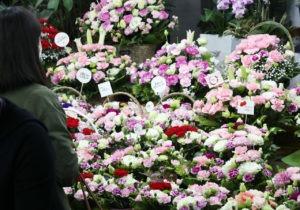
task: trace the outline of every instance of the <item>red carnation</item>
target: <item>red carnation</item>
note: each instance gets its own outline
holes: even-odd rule
[[[80,178],[84,180],[87,179],[92,179],[94,177],[93,173],[89,172],[83,172],[82,174],[81,172],[79,179],[78,177],[78,181],[80,181]]]
[[[165,132],[165,134],[169,137],[171,137],[175,135],[177,137],[182,137],[189,131],[197,132],[195,131],[199,130],[197,128],[189,125],[186,125],[182,126],[177,126],[168,128]]]
[[[172,188],[171,184],[169,182],[165,182],[152,181],[149,185],[151,190],[162,190],[160,191],[167,190],[171,190]]]
[[[86,135],[91,135],[93,132],[94,134],[94,130],[88,128],[84,128],[82,131],[83,134]]]
[[[114,172],[114,176],[119,177],[120,178],[128,175],[128,171],[124,169],[116,169]]]
[[[67,120],[67,127],[71,129],[73,128],[77,128],[79,125],[79,120],[71,117],[68,117]]]

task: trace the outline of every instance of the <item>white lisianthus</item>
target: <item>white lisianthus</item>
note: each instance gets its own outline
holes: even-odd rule
[[[130,134],[126,135],[127,139],[129,139],[134,142],[137,142],[140,136],[141,135],[139,135],[135,133],[128,133]]]
[[[88,18],[91,22],[92,21],[97,17],[97,12],[94,10],[93,10],[89,12],[88,14]]]
[[[70,71],[74,71],[75,70],[75,66],[74,63],[71,63],[67,66],[67,70]]]
[[[266,99],[266,100],[270,100],[276,97],[276,94],[273,92],[265,92],[260,95]]]
[[[275,209],[278,210],[290,210],[290,208],[289,208],[282,204],[282,205],[279,206]]]
[[[108,71],[108,75],[111,77],[115,77],[121,70],[118,68],[110,68]]]
[[[177,206],[177,208],[178,210],[188,206],[191,207],[196,207],[197,201],[195,198],[196,197],[189,196],[187,197],[182,198],[178,201]]]
[[[98,149],[101,149],[99,150],[104,149],[109,147],[109,139],[104,138],[99,140],[98,141]]]
[[[140,16],[139,15],[139,10],[135,9],[132,11],[132,15],[136,17]]]
[[[295,55],[295,53],[294,52],[290,50],[286,50],[284,55],[289,58],[293,58]]]
[[[134,19],[133,17],[129,25],[129,26],[132,30],[136,30],[138,28],[142,21],[142,18],[138,17],[134,17]]]
[[[213,151],[220,153],[225,151],[226,150],[227,140],[223,140],[219,141],[215,144],[213,149],[215,150]]]
[[[161,155],[157,158],[159,159],[157,160],[162,162],[168,160],[168,156],[166,155]]]
[[[112,2],[113,6],[117,8],[121,7],[123,3],[122,4],[122,0],[112,0]]]
[[[77,148],[78,150],[82,149],[86,149],[89,148],[89,141],[85,140],[81,140],[81,142],[80,140]]]
[[[197,40],[197,43],[201,46],[206,45],[208,42],[206,38],[201,38],[200,36]]]
[[[262,89],[267,90],[269,90],[273,88],[277,88],[277,83],[274,81],[263,80],[261,83],[261,85]]]
[[[216,142],[220,140],[219,136],[217,135],[213,135],[211,136],[207,139],[206,140],[204,144],[205,146],[212,147]]]
[[[189,132],[189,138],[193,140],[200,140],[204,137],[202,137],[202,133],[194,132]]]
[[[101,175],[97,175],[99,174],[93,176],[93,180],[94,182],[103,184],[104,186],[107,185],[107,182],[105,178]]]
[[[222,171],[227,177],[230,170],[235,168],[236,167],[236,163],[235,158],[231,158],[230,160],[225,163],[222,167]]]
[[[208,49],[205,47],[199,47],[199,51],[202,53],[204,53],[208,52]]]
[[[239,173],[240,175],[251,174],[256,174],[262,170],[262,166],[254,162],[245,162],[240,165],[238,169],[239,169]]]
[[[153,128],[152,128],[148,129],[148,130],[146,134],[146,138],[153,141],[158,140],[159,136],[160,138],[160,133],[157,129]]]
[[[137,183],[137,180],[133,178],[133,176],[134,175],[131,174],[127,175],[126,180],[126,182],[124,184],[125,187],[129,187],[135,185],[133,184]]]
[[[249,133],[247,137],[248,137],[248,138],[251,142],[253,145],[264,145],[264,140],[262,136],[254,135],[256,134]]]
[[[116,115],[118,116],[115,116],[113,120],[114,120],[114,124],[118,126],[120,126],[122,123],[122,117],[120,115]]]
[[[99,28],[99,22],[97,21],[92,21],[91,28],[91,29],[96,30],[100,29]]]
[[[170,66],[170,67],[166,72],[166,74],[171,75],[175,74],[176,70],[177,69],[173,67],[175,66]]]
[[[157,115],[154,122],[156,122],[158,124],[162,124],[168,121],[169,117],[168,115],[164,113],[161,113]]]
[[[148,3],[153,5],[154,4],[156,3],[156,0],[147,0]]]
[[[147,2],[144,0],[139,0],[138,3],[138,8],[141,10],[145,8]]]
[[[141,159],[136,157],[132,155],[128,155],[124,156],[121,162],[123,162],[121,163],[127,167],[137,168],[137,167],[141,166],[142,162],[142,160]]]
[[[226,204],[221,208],[219,209],[222,210],[232,210],[237,208],[237,204],[236,200],[235,200],[231,198],[229,198]]]

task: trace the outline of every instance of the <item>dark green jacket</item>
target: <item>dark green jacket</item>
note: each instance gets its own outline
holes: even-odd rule
[[[65,195],[62,188],[63,187],[71,186],[75,181],[78,175],[78,161],[77,156],[73,148],[73,144],[70,138],[66,125],[65,114],[59,103],[55,94],[45,86],[34,84],[16,90],[4,93],[0,93],[0,95],[6,98],[16,104],[20,107],[29,111],[38,119],[45,124],[49,132],[49,136],[53,142],[56,158],[55,166],[56,168],[57,188],[60,200],[64,210],[70,209]]]

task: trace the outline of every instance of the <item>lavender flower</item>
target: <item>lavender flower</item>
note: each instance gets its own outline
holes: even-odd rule
[[[229,178],[232,179],[236,178],[238,176],[239,172],[239,170],[237,169],[231,169],[229,172]]]

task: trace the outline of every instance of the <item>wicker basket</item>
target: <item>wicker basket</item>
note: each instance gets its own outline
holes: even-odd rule
[[[137,63],[138,64],[142,63],[148,59],[154,56],[157,48],[157,45],[133,45],[131,46],[125,47],[121,47],[118,51],[120,55],[127,55],[131,57],[133,61]]]

